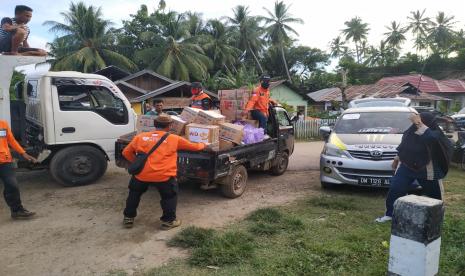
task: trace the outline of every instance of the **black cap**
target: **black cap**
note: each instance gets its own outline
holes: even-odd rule
[[[191,88],[202,88],[202,84],[199,82],[192,82],[191,84]]]
[[[269,80],[271,79],[270,75],[266,74],[262,74],[264,75],[261,75],[260,80],[270,81]]]

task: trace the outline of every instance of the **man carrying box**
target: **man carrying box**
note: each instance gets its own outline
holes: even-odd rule
[[[269,75],[262,75],[260,79],[260,86],[256,87],[253,91],[252,95],[248,102],[244,111],[243,112],[243,116],[245,116],[250,112],[253,119],[259,121],[259,127],[264,129],[266,133],[267,122],[269,114],[268,113],[269,104],[277,105],[276,101],[270,98],[270,90],[269,92],[270,79],[271,79]]]
[[[209,95],[204,92],[202,88],[202,84],[199,82],[193,82],[191,85],[192,101],[191,106],[192,108],[196,108],[204,110],[209,110],[213,108],[213,102]]]
[[[176,218],[176,214],[178,185],[176,177],[177,173],[177,150],[201,151],[207,147],[204,143],[192,143],[181,137],[170,133],[160,145],[148,158],[142,171],[138,174],[132,177],[129,183],[129,193],[126,202],[123,224],[126,228],[132,228],[142,194],[146,192],[149,186],[155,186],[160,194],[161,199],[160,203],[164,214],[160,217],[162,229],[168,230],[181,225],[181,221]],[[148,153],[161,138],[169,131],[172,119],[169,115],[161,114],[154,120],[155,131],[142,133],[136,136],[123,151],[123,156],[129,161],[134,163],[137,153]],[[210,145],[206,148],[210,149]]]

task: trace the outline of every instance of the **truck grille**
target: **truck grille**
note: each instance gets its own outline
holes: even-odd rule
[[[395,151],[384,152],[379,150],[365,151],[349,150],[350,155],[355,158],[359,159],[368,160],[378,161],[393,160],[394,158],[397,154],[397,152]]]

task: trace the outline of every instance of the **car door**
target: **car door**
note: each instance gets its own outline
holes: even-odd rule
[[[285,148],[289,149],[289,153],[292,154],[294,147],[294,127],[290,119],[286,110],[282,108],[276,108],[275,110],[276,112],[277,120],[279,128],[279,138],[278,136],[280,146],[282,146]]]

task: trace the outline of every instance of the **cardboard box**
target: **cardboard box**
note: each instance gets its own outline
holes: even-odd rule
[[[242,112],[245,108],[246,103],[245,101],[229,100],[222,100],[220,103],[220,107],[221,113],[225,116],[227,120],[232,121],[242,118]]]
[[[184,135],[185,127],[187,124],[188,123],[181,118],[182,117],[172,115],[171,118],[173,119],[173,123],[171,125],[170,131],[175,134],[182,136]]]
[[[220,90],[218,94],[220,100],[240,100],[245,101],[247,102],[250,98],[252,93],[252,89],[251,89],[246,88],[246,89],[226,90]]]
[[[236,90],[220,90],[218,93],[219,99],[222,100],[235,100],[236,98]]]
[[[241,101],[245,101],[247,103],[251,97],[252,93],[252,89],[239,89],[241,90],[236,90],[236,100]]]
[[[180,116],[182,119],[188,123],[190,123],[194,122],[194,121],[197,116],[200,109],[188,107],[185,107],[182,112]]]
[[[234,147],[235,145],[235,144],[229,141],[224,140],[220,138],[219,143],[219,151],[229,150],[230,149]]]
[[[137,118],[136,129],[137,133],[154,131],[155,129],[154,125],[154,121],[157,116],[151,115],[138,115]]]
[[[220,130],[219,135],[220,133],[220,139],[238,144],[240,144],[242,140],[243,136],[243,131],[244,127],[243,126],[229,123],[224,123],[220,125]]]
[[[204,125],[218,125],[225,122],[226,117],[214,111],[206,111],[200,110],[197,115],[194,121],[194,123]]]
[[[219,126],[215,125],[203,125],[191,123],[186,126],[186,137],[189,141],[194,142],[213,143],[211,144],[219,143]]]

